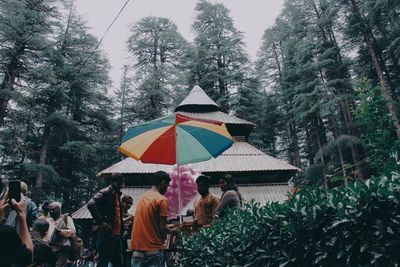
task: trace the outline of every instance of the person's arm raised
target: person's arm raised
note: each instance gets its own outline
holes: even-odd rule
[[[33,255],[34,246],[30,235],[29,232],[26,220],[26,211],[27,211],[25,198],[21,193],[21,200],[18,202],[15,201],[15,199],[12,199],[11,202],[14,208],[18,215],[20,237],[22,241],[26,246],[29,251],[31,251],[32,255]]]

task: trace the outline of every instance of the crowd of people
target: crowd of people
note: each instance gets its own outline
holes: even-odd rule
[[[92,260],[93,266],[106,267],[111,266],[115,267],[130,266],[135,267],[158,266],[165,266],[164,252],[167,235],[179,231],[179,225],[168,224],[168,200],[164,195],[168,189],[171,179],[167,172],[160,171],[153,174],[151,178],[151,188],[141,196],[137,202],[133,203],[132,197],[122,194],[121,190],[124,186],[125,180],[121,174],[114,174],[107,179],[109,186],[98,191],[87,203],[87,207],[93,218],[94,237],[92,241],[95,251]],[[7,192],[0,201],[0,266],[70,266],[70,251],[72,237],[76,236],[76,231],[73,219],[69,214],[62,214],[62,204],[55,201],[41,204],[40,215],[36,204],[26,196],[28,189],[25,183],[21,181],[21,200],[8,199]],[[226,175],[220,178],[220,186],[222,193],[221,199],[209,191],[211,178],[201,174],[196,180],[198,191],[200,196],[194,203],[193,223],[199,226],[209,227],[219,218],[224,217],[227,209],[241,207],[242,198],[232,176]],[[129,210],[133,204],[136,205],[135,215],[130,214]],[[84,257],[89,256],[84,253]]]
[[[50,203],[46,202],[42,205],[41,212],[39,213],[36,203],[27,196],[28,188],[26,183],[20,181],[20,186],[21,196],[18,202],[14,199],[9,199],[7,191],[0,200],[0,266],[66,266],[68,262],[69,250],[67,249],[72,236],[75,235],[75,227],[72,218],[67,214],[65,215],[61,213],[61,203],[55,201]],[[0,192],[3,192],[4,183],[0,183],[1,187]]]

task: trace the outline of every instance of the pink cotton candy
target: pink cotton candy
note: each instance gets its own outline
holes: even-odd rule
[[[181,208],[184,209],[193,199],[197,194],[197,186],[195,180],[202,172],[198,170],[194,170],[190,164],[187,165],[179,166],[179,175],[181,198]],[[178,169],[176,165],[175,165],[169,174],[172,181],[171,180],[170,186],[165,194],[165,195],[169,200],[169,218],[175,217],[179,215],[179,203],[178,198],[179,194],[178,179]]]

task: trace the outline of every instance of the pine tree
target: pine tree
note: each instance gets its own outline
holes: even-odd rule
[[[124,66],[123,76],[120,84],[120,88],[116,91],[115,100],[116,105],[118,108],[118,115],[117,119],[119,122],[119,131],[120,141],[122,138],[125,133],[126,127],[130,125],[133,125],[136,118],[136,113],[134,109],[134,98],[133,85],[128,75],[129,70],[127,65]]]
[[[234,27],[233,20],[229,14],[229,10],[221,4],[213,4],[205,0],[200,0],[196,6],[196,17],[193,26],[195,33],[194,47],[195,51],[192,55],[192,60],[193,64],[191,70],[193,78],[206,92],[211,98],[219,104],[222,110],[228,111],[230,106],[229,96],[242,84],[245,78],[248,67],[248,57],[244,51],[243,34]]]
[[[347,26],[347,32],[351,33],[350,38],[355,38],[362,40],[363,44],[367,49],[370,59],[378,81],[380,85],[381,93],[384,98],[396,132],[397,137],[400,138],[400,120],[398,116],[398,111],[394,99],[395,91],[393,87],[391,87],[392,82],[390,76],[386,63],[382,56],[383,52],[377,45],[376,40],[376,35],[373,30],[373,25],[370,24],[368,19],[370,11],[363,8],[363,2],[356,0],[342,0],[341,3],[344,8],[348,25]]]
[[[82,175],[93,175],[93,171],[90,167],[94,164],[96,149],[98,145],[94,140],[111,126],[109,120],[113,108],[106,96],[106,88],[109,84],[108,73],[108,62],[100,52],[92,50],[97,46],[97,40],[87,32],[87,27],[71,8],[67,22],[63,24],[56,38],[56,45],[46,50],[46,61],[32,78],[37,93],[33,95],[36,103],[42,107],[40,121],[42,128],[40,139],[40,151],[37,162],[39,167],[35,179],[35,186],[38,198],[44,183],[44,178],[43,168],[54,168],[64,185],[78,183]],[[66,190],[63,192],[66,202],[73,192]],[[81,165],[76,164],[76,158],[81,160]],[[89,165],[83,169],[84,164]]]
[[[26,72],[31,66],[34,59],[38,56],[37,52],[44,50],[48,42],[48,35],[52,33],[54,23],[53,19],[56,15],[54,1],[34,0],[3,0],[0,9],[0,40],[1,46],[0,50],[1,68],[0,79],[1,77],[0,90],[0,126],[2,125],[6,116],[10,101],[16,93],[15,89],[20,87],[20,82]]]
[[[188,45],[182,36],[178,33],[176,25],[168,19],[159,17],[146,17],[134,24],[131,30],[131,35],[128,41],[128,49],[135,59],[135,71],[134,84],[137,84],[135,100],[136,105],[135,109],[139,120],[149,120],[157,118],[161,116],[167,111],[169,106],[173,103],[175,92],[179,92],[182,88],[186,87],[186,80],[182,76],[184,60],[188,52]]]

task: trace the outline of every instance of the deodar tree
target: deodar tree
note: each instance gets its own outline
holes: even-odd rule
[[[247,55],[244,50],[243,34],[235,28],[231,17],[227,8],[221,4],[214,4],[204,0],[198,2],[195,9],[196,15],[193,25],[195,35],[194,42],[194,51],[192,54],[192,60],[191,71],[192,79],[202,87],[211,98],[219,104],[223,111],[228,111],[230,107],[230,94],[239,87],[242,86],[245,81],[249,60]]]
[[[173,103],[174,95],[184,88],[186,84],[185,77],[181,72],[185,73],[184,64],[184,60],[188,52],[188,44],[184,38],[178,33],[176,25],[168,19],[159,17],[150,16],[144,18],[133,24],[128,42],[128,49],[134,60],[134,75],[133,80],[136,85],[134,98],[136,103],[135,110],[139,121],[151,120],[159,117],[165,114],[169,110]]]

